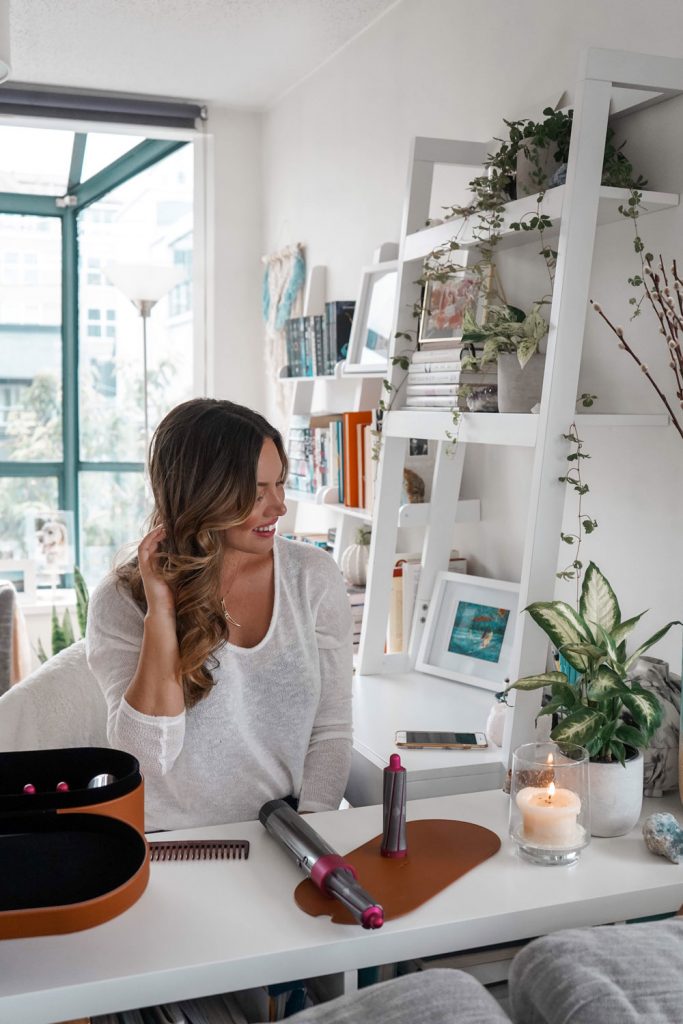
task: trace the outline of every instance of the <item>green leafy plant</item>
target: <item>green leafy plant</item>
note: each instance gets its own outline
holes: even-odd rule
[[[612,587],[595,564],[590,561],[584,576],[578,611],[564,601],[534,602],[525,609],[579,676],[573,684],[565,672],[551,671],[519,679],[508,688],[527,691],[550,687],[551,700],[538,715],[558,715],[559,721],[549,735],[558,743],[577,744],[586,747],[592,760],[625,764],[627,747],[638,749],[645,747],[662,720],[662,708],[657,698],[637,684],[629,682],[628,673],[639,657],[662,638],[678,620],[667,623],[628,656],[625,641],[644,613],[622,621],[620,606]]]
[[[51,615],[51,655],[46,653],[39,638],[37,645],[37,654],[39,661],[43,663],[75,642],[74,632],[69,611],[65,609],[61,622],[56,609],[53,605]],[[86,583],[78,567],[74,567],[74,582],[76,598],[76,615],[81,636],[85,635],[89,597]]]
[[[540,314],[540,305],[535,303],[527,314],[516,306],[489,306],[484,324],[478,324],[470,312],[465,312],[463,323],[463,342],[483,343],[483,349],[480,357],[463,353],[463,367],[479,368],[489,363],[497,363],[498,352],[516,353],[520,366],[524,367],[532,356],[538,350],[540,341],[547,334],[548,324]]]

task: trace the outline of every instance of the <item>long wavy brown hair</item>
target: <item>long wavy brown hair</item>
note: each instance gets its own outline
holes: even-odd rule
[[[191,707],[208,694],[213,684],[212,669],[216,667],[215,650],[228,639],[229,629],[219,601],[224,551],[224,530],[244,522],[252,511],[257,495],[257,467],[264,440],[272,439],[281,458],[284,478],[287,471],[287,458],[280,433],[255,411],[228,401],[200,397],[177,406],[161,421],[152,438],[149,471],[154,500],[150,529],[163,525],[167,533],[157,563],[158,571],[174,593],[181,670],[186,707]],[[118,579],[129,588],[135,600],[146,610],[144,587],[136,558],[117,568]]]

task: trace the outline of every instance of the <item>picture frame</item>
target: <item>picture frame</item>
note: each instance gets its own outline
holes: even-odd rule
[[[60,576],[74,571],[74,551],[73,547],[74,527],[74,519],[72,510],[48,510],[46,511],[29,511],[26,516],[27,547],[30,557],[36,566],[38,586],[56,586]]]
[[[431,347],[446,342],[457,342],[461,340],[463,332],[463,320],[465,312],[469,310],[475,318],[480,298],[482,281],[480,274],[465,269],[460,273],[456,274],[444,281],[433,279],[427,280],[424,290],[418,340],[420,346]]]
[[[370,375],[375,373],[383,375],[387,372],[390,347],[394,327],[398,282],[398,260],[393,260],[379,263],[363,268],[360,286],[352,323],[347,356],[344,366],[344,374],[360,373]]]
[[[416,670],[496,692],[505,689],[507,680],[515,673],[517,625],[519,614],[519,584],[476,576],[440,571],[437,578],[417,656]]]

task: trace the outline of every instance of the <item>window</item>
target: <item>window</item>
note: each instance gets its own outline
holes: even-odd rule
[[[148,509],[143,477],[144,435],[142,324],[135,306],[107,280],[109,263],[182,263],[188,278],[156,305],[148,322],[148,387],[150,428],[173,405],[189,397],[192,377],[192,257],[193,147],[183,141],[146,139],[141,136],[87,133],[84,162],[74,182],[77,134],[72,131],[37,128],[9,128],[0,124],[0,174],[8,184],[0,201],[0,549],[4,558],[27,555],[27,523],[32,513],[60,508],[74,510],[77,562],[92,586],[111,565],[113,555],[125,544],[139,539]],[[45,200],[68,192],[76,197],[76,206],[53,206]],[[88,189],[97,174],[96,195]]]

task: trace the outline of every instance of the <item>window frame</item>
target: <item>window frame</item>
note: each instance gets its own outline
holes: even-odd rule
[[[193,206],[197,214],[205,209],[202,194],[204,148],[200,144],[203,138],[197,130],[149,129],[157,137],[146,139],[85,181],[80,181],[88,130],[140,131],[140,125],[109,125],[95,124],[83,126],[28,117],[8,120],[0,116],[0,123],[22,124],[27,127],[61,127],[75,132],[67,190],[64,196],[0,192],[0,214],[8,214],[59,218],[61,225],[62,461],[41,462],[0,460],[0,478],[57,477],[59,508],[72,511],[74,518],[74,550],[77,563],[82,559],[81,540],[79,474],[87,472],[143,473],[145,467],[142,461],[104,461],[81,460],[79,448],[79,410],[78,387],[79,343],[79,272],[78,217],[83,211],[122,184],[158,163],[186,145],[192,145],[195,170],[193,189]],[[193,274],[193,285],[199,315],[194,317],[194,366],[198,366],[197,353],[205,352],[203,311],[205,300],[198,290],[204,284]],[[202,251],[205,235],[203,217],[197,216],[193,245],[195,251]],[[198,363],[201,377],[205,376],[205,363],[202,358]],[[199,382],[195,373],[195,392]]]

